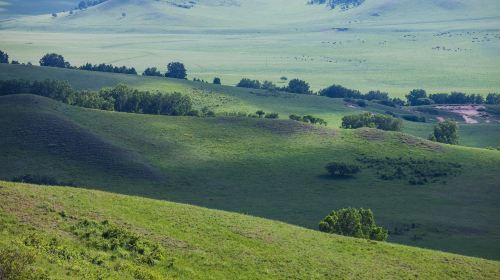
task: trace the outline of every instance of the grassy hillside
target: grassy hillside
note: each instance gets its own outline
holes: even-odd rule
[[[179,92],[190,96],[198,110],[205,106],[219,114],[240,112],[253,113],[260,110],[279,113],[282,119],[287,119],[290,114],[297,114],[304,115],[311,114],[324,119],[329,123],[329,127],[336,128],[340,126],[342,117],[349,114],[359,113],[365,110],[378,113],[384,113],[389,111],[398,115],[411,114],[416,113],[405,109],[398,109],[380,105],[372,102],[365,108],[354,107],[340,99],[282,93],[270,93],[265,91],[239,88],[227,86],[220,86],[189,81],[162,78],[142,77],[131,75],[116,74],[82,71],[43,67],[31,67],[19,65],[10,65],[0,64],[0,80],[15,79],[42,80],[47,79],[68,80],[74,88],[95,90],[108,86],[113,86],[119,83],[123,83],[131,86],[150,91]],[[404,122],[404,131],[413,135],[425,138],[432,132],[433,126],[437,121],[436,117],[440,116],[445,118],[452,117],[461,122],[461,140],[460,144],[475,147],[498,147],[500,143],[496,140],[500,137],[500,125],[494,122],[471,125],[464,125],[463,120],[458,116],[446,114],[441,111],[441,115],[432,115],[425,113],[417,113],[428,119],[429,123],[420,123]]]
[[[24,259],[25,272],[32,273],[39,277],[45,274],[52,279],[212,279],[374,279],[496,279],[500,271],[500,262],[479,259],[391,244],[374,242],[331,235],[259,218],[161,201],[62,187],[44,187],[0,182],[0,238],[0,256],[17,256],[18,261]],[[135,247],[120,246],[106,249],[107,245],[130,237],[138,238]],[[111,230],[120,233],[116,239],[107,234],[96,236],[93,232],[107,232]],[[154,248],[154,251],[136,252],[134,248]],[[153,259],[149,264],[143,261]]]
[[[0,148],[0,178],[7,179],[26,174],[45,175],[80,186],[125,194],[131,194],[250,214],[313,228],[330,210],[350,206],[372,208],[383,225],[398,233],[391,236],[390,241],[472,255],[498,259],[500,250],[499,226],[496,218],[500,213],[497,202],[500,196],[499,182],[500,152],[469,148],[440,145],[399,133],[388,133],[367,129],[352,131],[312,126],[287,120],[272,120],[222,117],[214,118],[169,117],[107,112],[77,108],[36,96],[19,95],[0,97],[0,129],[3,133]],[[422,186],[410,185],[410,177],[386,181],[381,179],[381,174],[391,174],[396,171],[389,162],[399,162],[404,167],[407,161],[420,162],[432,169],[441,170],[449,175],[435,179],[428,177],[430,182]],[[325,176],[324,166],[331,161],[351,162],[363,165],[363,171],[353,179],[333,180]],[[414,169],[426,173],[422,166],[411,164],[403,172],[411,174]],[[459,168],[449,167],[453,163],[460,164]]]

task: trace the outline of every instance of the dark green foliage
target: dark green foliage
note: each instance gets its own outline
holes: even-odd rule
[[[421,122],[425,123],[426,122],[426,118],[422,116],[412,115],[401,115],[401,117],[405,120],[413,122]]]
[[[29,250],[24,250],[16,246],[12,245],[9,249],[4,249],[0,250],[0,280],[36,280],[49,279],[45,273],[34,268],[33,264],[34,265],[36,257],[35,253]]]
[[[366,169],[375,169],[376,173],[380,179],[389,181],[396,180],[407,180],[412,185],[423,185],[429,183],[439,182],[440,180],[449,176],[454,176],[460,173],[462,166],[459,164],[454,163],[423,159],[405,158],[391,158],[387,157],[382,159],[370,158],[365,156],[357,158],[357,161],[363,164]]]
[[[60,182],[56,179],[52,177],[48,176],[41,175],[37,175],[25,174],[27,175],[18,176],[13,178],[12,181],[14,182],[18,182],[25,183],[42,185],[57,186],[73,186],[73,184],[72,183],[68,183]]]
[[[0,50],[0,63],[7,63],[8,65],[9,61],[9,57],[8,54]]]
[[[244,78],[240,80],[240,82],[235,86],[245,88],[261,89],[261,85],[260,81],[256,80],[246,79],[248,78]]]
[[[428,97],[436,104],[484,104],[485,100],[484,100],[483,96],[474,94],[468,95],[464,93],[457,92],[453,92],[450,94],[444,93],[432,94]]]
[[[275,84],[271,82],[266,80],[266,81],[263,82],[261,86],[262,89],[270,91],[275,91],[279,89]]]
[[[319,91],[319,95],[328,97],[333,98],[360,98],[363,96],[362,95],[359,91],[346,88],[340,85],[331,85],[329,87]]]
[[[401,131],[402,127],[402,120],[390,116],[379,114],[373,114],[368,112],[362,114],[345,116],[342,120],[342,128],[351,129],[355,129],[363,127],[367,127],[380,129],[388,131]]]
[[[421,89],[413,89],[406,97],[409,105],[414,106],[421,105],[423,104],[419,104],[419,99],[422,99],[427,98],[427,94],[425,90]]]
[[[270,119],[279,119],[279,114],[277,113],[269,113],[271,114],[266,114],[265,118]]]
[[[433,134],[429,137],[429,140],[435,141],[437,142],[455,145],[458,144],[459,137],[458,134],[458,129],[459,131],[458,124],[454,121],[450,120],[446,120],[446,121],[439,123],[435,125]]]
[[[308,83],[302,80],[298,79],[294,79],[290,80],[288,85],[285,90],[288,92],[292,93],[303,94],[310,94],[310,87]]]
[[[219,77],[215,77],[213,81],[213,84],[220,85],[221,85],[221,79]]]
[[[263,118],[266,114],[264,111],[260,110],[256,112],[256,114],[259,118]]]
[[[137,75],[137,72],[134,67],[129,68],[125,66],[118,67],[111,64],[106,64],[102,63],[98,65],[93,65],[89,63],[86,63],[86,64],[77,68],[77,69],[82,70],[101,72],[128,74]]]
[[[144,76],[155,76],[159,77],[163,76],[159,70],[155,67],[153,67],[145,69],[143,73],[141,74]]]
[[[62,68],[69,68],[71,67],[69,63],[70,62],[66,62],[63,56],[58,54],[52,53],[51,54],[47,54],[41,58],[39,62],[41,66],[55,67]]]
[[[319,227],[320,231],[334,234],[381,241],[386,241],[388,237],[388,231],[385,229],[376,225],[373,213],[370,209],[345,208],[335,211],[333,211],[319,223]]]
[[[179,62],[172,62],[167,65],[167,72],[165,75],[166,77],[180,79],[186,79],[187,77],[187,71],[184,65],[185,64],[183,64]]]
[[[500,94],[496,93],[489,93],[486,99],[486,103],[491,105],[495,105],[500,104]]]
[[[303,122],[307,123],[323,125],[327,126],[327,122],[323,119],[315,117],[311,115],[300,116],[293,114],[288,117],[291,119],[291,120]]]
[[[343,163],[339,162],[334,162],[327,164],[326,167],[325,167],[331,177],[349,177],[354,175],[360,172],[361,168],[360,167],[356,165]]]
[[[23,80],[7,80],[5,81],[0,81],[0,93],[4,95],[28,93],[44,96],[50,98],[72,105],[89,108],[107,110],[112,110],[122,112],[151,114],[172,115],[176,116],[189,115],[192,110],[192,102],[189,97],[178,93],[167,94],[163,93],[153,93],[136,90],[123,85],[118,85],[113,88],[105,88],[97,92],[85,91],[76,91],[72,89],[68,82],[64,81],[46,80],[41,82],[37,81],[32,82]]]
[[[86,220],[82,220],[71,228],[71,232],[85,242],[87,246],[100,250],[107,251],[118,251],[123,250],[127,252],[136,262],[146,264],[152,266],[163,260],[165,254],[163,248],[159,245],[143,238],[138,235],[127,230],[119,226],[112,224],[107,221],[98,222]],[[119,254],[123,256],[125,254]]]

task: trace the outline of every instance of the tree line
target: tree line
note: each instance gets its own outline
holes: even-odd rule
[[[309,83],[300,79],[293,79],[289,81],[287,85],[280,87],[269,81],[262,81],[242,78],[236,86],[244,88],[260,89],[270,91],[283,91],[291,93],[316,95],[334,98],[343,98],[347,102],[354,103],[361,107],[365,107],[368,104],[362,100],[373,101],[383,105],[394,107],[399,106],[415,106],[439,104],[486,104],[495,105],[500,104],[500,93],[489,93],[485,99],[482,95],[476,94],[467,94],[459,92],[428,94],[424,89],[415,89],[406,95],[406,101],[399,98],[390,98],[388,93],[375,90],[364,93],[335,84],[315,92],[311,90]],[[39,61],[41,66],[55,67],[73,69],[138,75],[136,68],[123,66],[119,67],[103,63],[94,65],[90,63],[77,67],[73,66],[60,55],[55,53],[51,53],[43,56]],[[155,67],[150,67],[144,70],[142,76],[152,76],[173,78],[180,79],[187,79],[187,71],[185,65],[180,62],[172,62],[167,65],[165,74]],[[7,53],[0,51],[0,63],[9,63],[9,57]],[[215,77],[212,84],[221,85],[221,78]],[[282,81],[289,80],[285,77],[281,77]],[[12,64],[20,64],[16,61],[12,61]],[[198,78],[193,81],[201,81]]]
[[[141,91],[122,85],[118,85],[112,88],[104,88],[98,91],[79,90],[74,90],[67,81],[46,80],[42,81],[10,80],[0,81],[0,95],[21,94],[34,94],[50,98],[68,104],[88,108],[112,111],[135,113],[178,116],[193,115],[198,115],[196,111],[192,109],[192,102],[189,97],[178,93],[153,93],[146,91]]]

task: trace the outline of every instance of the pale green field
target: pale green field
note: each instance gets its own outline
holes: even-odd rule
[[[210,0],[192,9],[178,9],[160,2],[150,2],[142,6],[135,6],[134,1],[115,1],[72,15],[61,13],[56,20],[47,15],[0,22],[0,48],[6,51],[15,59],[37,63],[40,57],[47,52],[56,52],[64,55],[72,64],[79,65],[89,62],[134,66],[140,71],[149,66],[154,66],[164,70],[169,61],[182,61],[187,65],[190,79],[196,77],[211,81],[215,75],[221,77],[224,84],[233,85],[243,77],[279,82],[281,76],[306,79],[316,90],[334,83],[364,91],[375,89],[387,91],[394,96],[402,96],[413,88],[424,88],[431,92],[463,91],[470,93],[500,92],[500,31],[498,13],[500,5],[490,0],[483,0],[455,8],[436,7],[433,1],[390,3],[384,0],[371,1],[360,7],[347,12],[331,11],[321,7],[304,6],[302,1],[241,1],[241,6],[209,6],[217,1]],[[332,29],[337,27],[350,28],[343,32]],[[379,17],[368,16],[373,12],[381,12]],[[444,32],[452,32],[441,36],[436,36]],[[126,12],[125,18],[119,15]],[[432,49],[439,46],[440,50]]]

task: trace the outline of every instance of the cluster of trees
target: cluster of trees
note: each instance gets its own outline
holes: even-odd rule
[[[438,104],[500,104],[500,94],[494,93],[490,93],[485,99],[482,95],[476,94],[467,94],[459,92],[446,93],[442,93],[432,94],[428,95],[426,91],[422,89],[413,89],[410,93],[406,95],[408,105],[412,106],[416,106]]]
[[[279,118],[279,114],[277,113],[270,113],[268,114],[262,110],[258,110],[255,114],[260,118],[274,119],[278,119]]]
[[[455,145],[458,144],[459,138],[459,129],[458,125],[455,121],[449,120],[445,121],[437,124],[434,128],[433,134],[429,135],[429,140],[437,142]]]
[[[342,122],[342,128],[351,129],[355,129],[365,127],[375,128],[388,131],[401,131],[402,127],[402,120],[391,116],[380,114],[375,114],[367,112],[360,114],[354,115],[350,115],[343,117]]]
[[[404,100],[397,98],[390,98],[388,93],[379,91],[369,91],[368,93],[364,94],[357,90],[349,89],[342,86],[334,84],[326,88],[319,91],[317,95],[333,98],[343,98],[347,101],[353,101],[353,99],[356,99],[372,101],[376,101],[384,105],[393,107],[398,106],[402,106],[405,104]],[[356,101],[362,108],[363,103]]]
[[[340,162],[334,162],[327,164],[325,167],[331,177],[349,177],[354,175],[360,172],[361,170],[362,169],[358,166],[353,164],[348,164]]]
[[[179,93],[151,93],[130,88],[124,85],[118,85],[113,88],[105,88],[98,91],[77,91],[73,89],[67,81],[60,81],[50,80],[40,81],[12,80],[0,81],[0,95],[29,93],[46,97],[72,105],[89,108],[114,111],[136,113],[170,115],[178,116],[187,115],[193,115],[192,102],[190,98]]]
[[[98,65],[93,65],[89,63],[86,63],[86,64],[77,68],[69,67],[65,67],[67,68],[71,68],[81,70],[91,71],[104,72],[115,73],[126,74],[130,74],[137,75],[137,71],[134,67],[130,68],[129,68],[125,66],[118,67],[111,64],[106,64],[102,63]]]
[[[288,117],[292,120],[313,124],[316,124],[323,125],[327,126],[328,123],[323,119],[309,115],[301,116],[293,114]]]
[[[287,86],[281,87],[276,86],[275,84],[269,81],[265,81],[261,83],[259,80],[252,80],[247,78],[243,78],[236,86],[238,87],[247,88],[260,89],[272,91],[280,90],[292,93],[303,94],[312,94],[310,89],[310,85],[306,82],[302,80],[298,79],[294,79],[290,80]]]
[[[71,64],[65,60],[63,56],[55,53],[51,53],[43,56],[40,60],[40,65],[43,66],[63,68],[83,70],[92,71],[105,72],[137,75],[137,70],[133,67],[129,68],[125,66],[118,67],[111,64],[107,64],[103,63],[96,65],[90,63],[86,63],[85,65],[78,67],[71,66]],[[187,79],[187,71],[183,63],[177,62],[172,62],[167,65],[167,71],[164,76],[172,78],[181,79]],[[142,75],[147,76],[162,76],[161,72],[155,67],[152,67],[145,70]]]
[[[186,79],[187,77],[187,71],[183,63],[177,62],[172,62],[167,65],[167,71],[164,75],[155,67],[148,68],[141,74],[144,76],[155,76],[159,77],[163,76],[171,78],[182,79]]]
[[[345,208],[335,211],[333,211],[319,223],[319,230],[323,232],[341,235],[374,240],[381,241],[386,241],[388,237],[388,231],[382,227],[376,225],[373,213],[370,209]]]

